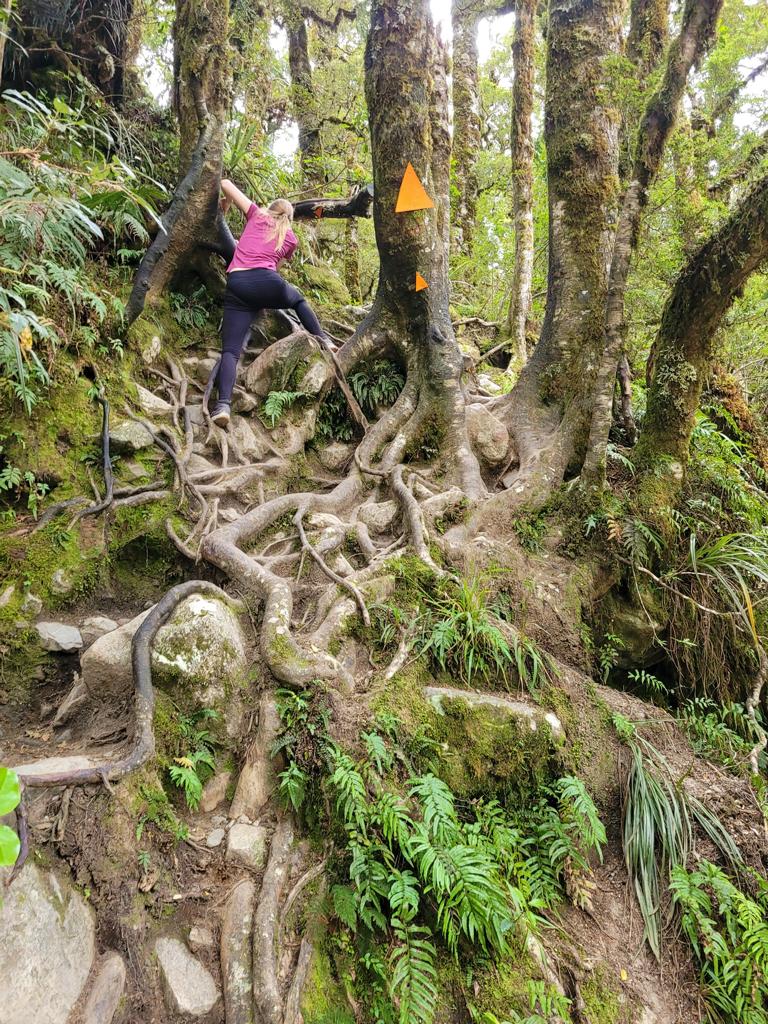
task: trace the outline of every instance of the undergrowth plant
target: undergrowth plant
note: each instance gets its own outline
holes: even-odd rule
[[[18,805],[21,799],[20,784],[17,774],[12,769],[0,766],[0,818],[12,812]],[[8,825],[0,824],[0,867],[13,865],[16,861],[20,848],[19,836]]]
[[[203,708],[189,715],[180,715],[177,722],[178,737],[177,742],[177,752],[168,768],[168,774],[172,784],[183,792],[188,807],[194,811],[198,809],[204,782],[215,770],[215,757],[216,739],[206,723],[212,723],[219,718],[218,712],[209,708]]]
[[[605,844],[605,833],[592,800],[580,780],[568,775],[542,790],[534,807],[509,811],[494,800],[459,806],[449,786],[433,772],[403,773],[412,758],[392,740],[398,724],[382,720],[359,738],[363,757],[357,758],[326,737],[327,720],[314,696],[284,692],[279,703],[284,729],[275,749],[284,750],[289,762],[281,777],[282,794],[297,809],[311,814],[326,802],[330,808],[339,881],[329,891],[334,914],[356,951],[358,978],[380,995],[372,1013],[375,1020],[392,1020],[393,1006],[399,1024],[428,1024],[433,1018],[437,1001],[437,958],[440,945],[457,961],[480,954],[498,956],[508,951],[510,942],[537,928],[542,914],[570,893],[580,905],[588,905],[589,858]]]

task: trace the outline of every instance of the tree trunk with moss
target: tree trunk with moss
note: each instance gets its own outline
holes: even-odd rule
[[[481,6],[478,0],[455,0],[452,10],[453,46],[452,75],[453,81],[453,220],[456,238],[461,251],[468,253],[471,249],[476,217],[478,186],[476,163],[481,143],[479,101],[479,86],[477,36],[477,27]]]
[[[698,62],[712,38],[723,0],[688,0],[684,8],[681,29],[670,49],[662,82],[649,101],[638,133],[632,177],[623,197],[613,250],[605,318],[605,350],[598,379],[589,445],[582,475],[585,485],[601,487],[604,483],[606,452],[612,417],[613,384],[625,339],[626,327],[624,320],[626,286],[643,213],[648,201],[649,191],[658,174],[666,145],[674,124],[691,68]]]
[[[531,304],[534,246],[533,201],[533,161],[534,153],[532,135],[533,98],[535,75],[535,26],[536,0],[517,0],[515,7],[515,23],[513,47],[514,78],[512,96],[513,102],[511,142],[512,188],[512,206],[515,235],[515,248],[511,298],[508,315],[507,327],[511,340],[511,365],[522,367],[527,359],[527,335]]]
[[[306,23],[300,9],[291,7],[286,23],[293,115],[298,127],[298,138],[300,162],[305,185],[324,183],[320,127],[320,116],[313,88],[308,35]]]
[[[655,345],[655,357],[643,430],[637,446],[635,460],[645,477],[643,489],[649,501],[672,504],[681,486],[688,457],[691,437],[702,389],[711,368],[717,332],[724,315],[750,276],[768,261],[768,176],[765,176],[747,193],[729,218],[689,261],[679,276],[664,310]]]
[[[205,241],[231,236],[218,209],[219,188],[231,83],[230,64],[227,54],[229,0],[177,0],[176,6],[174,67],[175,71],[174,104],[178,116],[180,137],[179,154],[179,181],[169,208],[163,218],[164,230],[158,232],[139,266],[126,310],[129,324],[140,314],[146,301],[154,301]]]
[[[10,27],[10,23],[12,0],[3,0],[0,3],[0,86],[2,85],[3,79],[3,66],[6,40]]]

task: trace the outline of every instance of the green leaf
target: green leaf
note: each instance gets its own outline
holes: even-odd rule
[[[0,825],[0,866],[10,866],[16,863],[20,848],[20,842],[18,837],[12,829],[4,825]]]
[[[19,804],[21,797],[20,785],[17,773],[11,769],[0,766],[0,817],[9,813]]]
[[[347,886],[339,885],[334,885],[331,891],[334,909],[336,915],[342,923],[352,931],[356,931],[357,925],[357,920],[356,897],[354,891]]]

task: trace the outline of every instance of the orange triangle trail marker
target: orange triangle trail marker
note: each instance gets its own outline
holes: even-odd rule
[[[396,203],[395,212],[400,213],[435,207],[434,203],[424,188],[410,161],[403,175]]]
[[[417,292],[422,290],[428,288],[428,282],[416,271],[415,278],[415,291]]]

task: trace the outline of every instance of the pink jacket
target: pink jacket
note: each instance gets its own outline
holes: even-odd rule
[[[237,244],[234,255],[226,271],[263,268],[276,271],[279,262],[284,259],[290,259],[297,248],[298,241],[294,233],[289,228],[281,248],[276,248],[274,237],[271,237],[274,229],[274,219],[264,210],[252,203],[246,215],[246,225]]]

